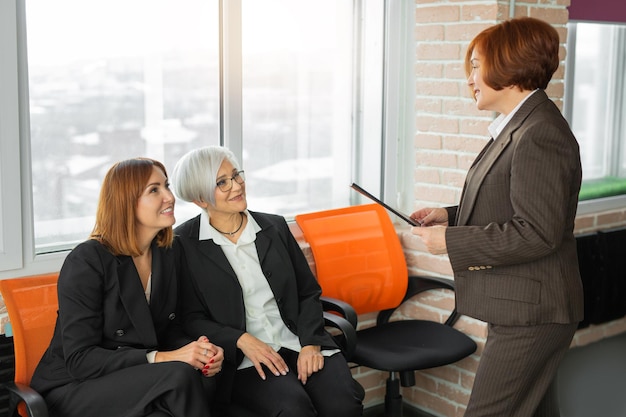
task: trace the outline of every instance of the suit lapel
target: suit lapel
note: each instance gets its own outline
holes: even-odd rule
[[[187,237],[186,241],[197,248],[197,251],[209,262],[228,274],[232,278],[237,279],[235,274],[221,248],[211,240],[199,240],[200,218],[202,217],[199,215],[186,223],[178,229],[182,236]]]
[[[511,140],[510,136],[504,136],[500,134],[490,147],[486,151],[480,160],[473,164],[467,174],[466,183],[458,210],[456,224],[459,225],[465,225],[470,215],[473,208],[481,186],[485,177],[493,165],[504,150]]]
[[[152,263],[152,269],[151,284],[152,288],[151,295],[151,300],[149,306],[153,317],[157,318],[169,315],[172,304],[167,299],[177,293],[177,289],[172,287],[176,282],[173,278],[175,274],[173,262],[167,262],[162,258],[166,255],[153,243],[152,252],[153,256]]]
[[[548,99],[544,91],[540,90],[531,95],[513,116],[491,146],[487,145],[477,157],[468,172],[457,213],[456,225],[465,225],[468,221],[476,201],[477,196],[485,177],[495,163],[506,148],[511,143],[513,133],[516,132],[535,107],[542,102]]]
[[[257,233],[255,242],[258,256],[259,258],[260,265],[263,265],[265,259],[268,253],[271,244],[271,240],[268,235],[268,234],[264,232],[267,229],[263,228],[259,233]]]
[[[145,346],[157,346],[157,340],[152,317],[142,286],[131,256],[120,257],[121,261],[118,267],[118,279],[120,291],[120,297],[128,316],[139,336]]]
[[[229,275],[231,277],[237,281],[237,278],[235,273],[227,259],[222,249],[212,240],[204,240],[202,241],[197,241],[198,250],[203,256],[207,258],[207,261],[213,264]]]

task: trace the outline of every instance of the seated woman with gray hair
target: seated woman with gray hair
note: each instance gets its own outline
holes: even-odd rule
[[[190,151],[179,160],[173,171],[173,187],[179,198],[200,206],[200,214],[176,228],[175,246],[182,279],[181,299],[183,322],[189,335],[206,335],[211,342],[223,347],[225,357],[217,399],[240,404],[264,416],[325,417],[350,417],[362,415],[363,388],[353,379],[346,361],[331,336],[325,331],[322,306],[320,300],[321,290],[283,216],[253,212],[247,209],[245,175],[233,153],[225,147],[211,146]]]

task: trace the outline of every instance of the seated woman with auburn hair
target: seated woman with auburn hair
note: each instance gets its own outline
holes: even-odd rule
[[[52,341],[34,373],[31,385],[46,399],[51,417],[208,417],[211,394],[215,389],[215,375],[220,371],[224,350],[212,344],[204,335],[193,341],[184,334],[178,323],[177,308],[178,279],[175,273],[172,245],[175,199],[170,190],[165,167],[159,162],[144,157],[118,162],[108,172],[102,185],[96,216],[96,223],[89,240],[78,245],[67,257],[60,272],[58,283],[58,317]]]

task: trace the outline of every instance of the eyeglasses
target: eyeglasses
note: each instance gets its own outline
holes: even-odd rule
[[[244,172],[245,171],[241,170],[237,172],[230,178],[224,178],[217,181],[216,185],[222,192],[226,192],[231,190],[233,186],[233,181],[241,185],[245,182]]]

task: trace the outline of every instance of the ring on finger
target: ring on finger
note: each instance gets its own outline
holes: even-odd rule
[[[204,349],[204,351],[203,355],[206,356],[208,355],[208,349]]]

